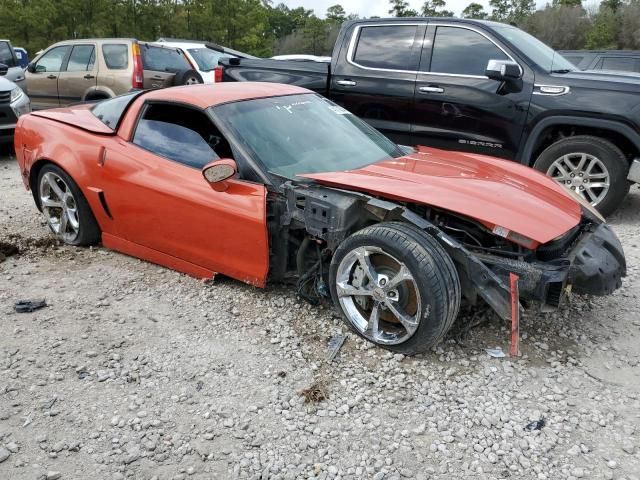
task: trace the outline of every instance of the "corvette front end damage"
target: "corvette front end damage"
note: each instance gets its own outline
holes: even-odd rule
[[[564,239],[540,246],[540,253],[530,251],[511,256],[485,251],[477,251],[455,238],[438,225],[408,206],[374,197],[368,194],[314,185],[298,185],[290,183],[285,186],[286,204],[280,206],[280,214],[277,222],[278,238],[286,231],[287,239],[292,232],[297,231],[314,240],[315,249],[324,251],[323,257],[327,260],[340,243],[352,233],[374,223],[396,221],[411,224],[436,238],[453,259],[459,275],[464,298],[473,305],[480,296],[503,319],[511,318],[511,296],[508,280],[510,273],[518,274],[520,298],[524,304],[536,303],[545,312],[559,307],[568,292],[602,295],[609,294],[621,285],[621,279],[626,273],[625,259],[621,244],[609,226],[592,217],[585,211],[580,225],[566,234]],[[300,249],[297,256],[298,274],[303,272]],[[308,249],[309,242],[301,242],[304,249]]]

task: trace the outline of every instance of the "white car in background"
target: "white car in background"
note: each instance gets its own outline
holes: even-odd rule
[[[222,81],[222,67],[218,68],[218,61],[223,58],[229,58],[233,56],[231,55],[216,51],[206,47],[205,43],[173,40],[171,41],[160,38],[156,43],[175,48],[180,49],[192,66],[201,76],[205,85]]]
[[[286,55],[277,55],[270,58],[273,59],[279,60],[298,61],[311,61],[327,63],[331,62],[331,56],[320,56],[305,54],[288,54]]]

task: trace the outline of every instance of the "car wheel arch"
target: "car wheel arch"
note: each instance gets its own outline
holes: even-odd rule
[[[546,148],[555,142],[553,141],[545,142],[545,138],[550,132],[566,129],[578,129],[577,135],[587,135],[598,136],[612,142],[626,153],[631,147],[634,156],[640,154],[640,136],[629,126],[619,121],[589,117],[583,117],[558,115],[547,117],[537,122],[523,141],[516,158],[521,164],[532,166],[539,154]]]

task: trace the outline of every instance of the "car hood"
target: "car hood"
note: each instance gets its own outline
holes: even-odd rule
[[[3,77],[0,77],[0,91],[4,91],[4,92],[13,90],[16,86],[17,85],[13,82]]]
[[[502,227],[534,240],[542,244],[562,235],[579,223],[581,218],[581,206],[558,184],[541,173],[516,163],[485,156],[420,147],[415,153],[406,156],[377,163],[355,170],[307,174],[302,176],[329,186],[365,192],[396,201],[406,201],[441,208],[477,220],[489,228]]]
[[[640,74],[633,72],[602,70],[590,70],[580,71],[578,70],[562,74],[552,74],[551,76],[559,82],[569,80],[573,82],[570,85],[576,84],[585,86],[589,85],[596,88],[607,89],[611,89],[614,83],[616,89],[621,89],[625,91],[640,92]]]

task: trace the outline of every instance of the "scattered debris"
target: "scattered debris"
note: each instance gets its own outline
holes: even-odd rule
[[[9,257],[20,253],[20,250],[18,246],[12,243],[0,241],[0,263],[4,261]]]
[[[326,399],[328,396],[325,385],[319,382],[315,382],[310,387],[303,389],[299,394],[304,397],[306,403],[318,403]]]
[[[540,430],[546,425],[545,417],[541,417],[539,420],[533,421],[527,424],[524,428],[525,431],[529,431]]]
[[[195,388],[196,388],[196,391],[201,391],[204,385],[205,384],[201,381],[198,381]]]
[[[327,361],[332,362],[345,342],[347,337],[341,334],[336,334],[329,340],[328,344]]]
[[[278,377],[281,378],[285,378],[287,375],[286,371],[279,371],[277,374]]]
[[[29,313],[38,310],[47,306],[46,302],[43,298],[38,300],[20,300],[15,303],[15,311],[18,313]]]
[[[485,349],[486,353],[491,357],[496,358],[502,358],[506,357],[506,354],[502,351],[501,347],[497,347],[495,348],[489,348]]]

